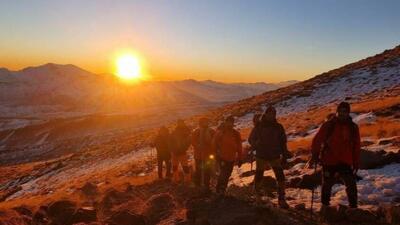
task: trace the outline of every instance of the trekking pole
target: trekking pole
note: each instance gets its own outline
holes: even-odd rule
[[[311,219],[313,216],[313,205],[314,201],[315,187],[312,187],[312,194],[311,199],[310,214]],[[311,164],[315,165],[314,166],[314,174],[318,173],[317,172],[317,163],[315,162]]]
[[[253,165],[254,153],[252,148],[250,148],[250,152],[251,150],[250,155],[251,167],[251,171],[253,171]]]
[[[202,151],[202,155],[201,170],[201,182],[200,186],[205,186],[204,175],[205,175],[204,172],[205,174],[204,168],[205,160],[203,156],[204,155]]]

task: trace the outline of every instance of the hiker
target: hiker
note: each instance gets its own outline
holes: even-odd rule
[[[242,144],[241,137],[240,133],[234,128],[234,116],[228,116],[225,120],[220,130],[218,130],[214,137],[213,142],[213,148],[216,149],[218,160],[219,174],[216,189],[217,194],[223,196],[227,187],[228,182],[234,167],[235,162],[237,162],[239,169],[241,166]]]
[[[161,127],[154,141],[154,145],[157,151],[157,157],[158,175],[159,179],[163,179],[163,164],[165,161],[166,169],[166,177],[169,178],[171,177],[171,154],[170,150],[169,141],[170,136],[169,131],[167,127],[163,126],[164,127]]]
[[[360,138],[359,129],[350,116],[350,104],[346,102],[341,102],[337,107],[336,116],[323,123],[312,142],[312,159],[314,163],[320,162],[322,165],[322,170],[323,174],[322,179],[322,187],[321,200],[322,204],[321,213],[330,203],[331,189],[337,180],[342,180],[345,185],[350,208],[357,208],[357,197],[356,174],[359,167],[360,149]]]
[[[286,163],[287,155],[287,140],[284,127],[276,120],[276,109],[270,105],[266,110],[259,122],[255,123],[255,126],[251,132],[248,140],[252,147],[252,148],[256,150],[256,171],[254,179],[257,201],[260,201],[261,195],[261,191],[260,191],[265,169],[268,164],[271,167],[275,175],[278,185],[278,205],[282,208],[287,208],[289,207],[285,199],[285,179],[283,167]]]
[[[210,180],[213,170],[215,153],[212,147],[212,142],[215,132],[212,128],[209,127],[209,120],[206,118],[199,118],[199,127],[193,132],[192,137],[192,145],[194,148],[195,170],[194,182],[197,187],[203,186],[209,191]]]
[[[187,151],[191,144],[191,131],[187,125],[185,124],[183,120],[178,120],[177,125],[173,133],[172,131],[170,144],[172,156],[173,181],[178,183],[180,182],[179,165],[181,165],[184,173],[184,183],[189,184],[191,179],[190,174],[190,167],[189,167]]]

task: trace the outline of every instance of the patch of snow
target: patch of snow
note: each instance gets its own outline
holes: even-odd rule
[[[46,140],[50,133],[48,132],[42,136],[40,140],[36,142],[36,145],[42,145]]]
[[[22,185],[21,184],[22,190],[15,193],[7,198],[6,200],[9,200],[19,198],[29,194],[30,195],[40,194],[42,190],[49,189],[56,189],[69,182],[69,181],[84,177],[89,174],[94,174],[98,172],[111,170],[120,166],[130,164],[134,164],[140,161],[148,159],[153,159],[155,156],[153,148],[143,148],[136,151],[133,151],[127,154],[114,158],[107,158],[101,161],[97,161],[89,163],[86,163],[70,168],[68,166],[60,170],[55,170],[48,173],[42,176],[28,182]]]
[[[394,136],[392,137],[386,138],[382,138],[377,140],[372,138],[364,138],[361,140],[365,140],[370,141],[375,143],[373,144],[368,146],[362,147],[365,149],[371,151],[379,151],[383,150],[387,152],[390,152],[397,153],[400,151],[400,147],[396,145],[393,145],[393,141],[394,142],[398,139],[400,139],[400,136]],[[382,142],[386,142],[384,141],[390,141],[386,144],[382,144]]]
[[[355,70],[346,75],[338,77],[328,83],[320,83],[309,90],[305,90],[307,94],[300,96],[294,96],[286,100],[281,102],[276,105],[279,114],[286,115],[297,112],[302,112],[306,111],[311,107],[322,106],[331,103],[345,100],[346,97],[351,96],[355,96],[369,93],[398,85],[400,81],[397,76],[400,72],[400,66],[388,68],[382,66],[378,66],[375,72],[363,68]]]
[[[360,125],[361,124],[370,124],[375,122],[376,120],[376,116],[371,112],[367,113],[366,113],[354,116],[353,119],[354,122]]]

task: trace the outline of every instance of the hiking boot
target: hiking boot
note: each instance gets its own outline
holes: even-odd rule
[[[278,202],[279,207],[283,209],[288,209],[289,207],[289,206],[285,199],[279,199]]]

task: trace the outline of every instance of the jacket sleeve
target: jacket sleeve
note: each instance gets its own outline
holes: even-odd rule
[[[361,150],[360,137],[359,127],[356,124],[355,126],[355,130],[354,139],[356,140],[353,140],[354,142],[353,162],[353,167],[358,169],[359,167],[359,162]]]
[[[238,160],[242,160],[242,143],[241,136],[240,132],[237,132],[236,138],[237,150],[237,158]]]
[[[323,144],[325,136],[326,136],[327,128],[327,123],[324,123],[320,128],[317,133],[314,137],[312,141],[312,143],[311,150],[313,155],[319,155],[321,149],[321,145]]]
[[[257,128],[255,125],[251,131],[249,135],[248,141],[249,143],[252,147],[256,146],[257,129]]]
[[[286,157],[287,155],[288,150],[287,147],[287,138],[285,130],[283,126],[281,124],[280,128],[281,126],[281,138],[282,152],[282,156]]]

